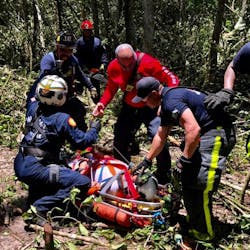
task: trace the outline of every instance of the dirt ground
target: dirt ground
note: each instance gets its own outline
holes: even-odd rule
[[[22,213],[25,209],[25,200],[27,196],[27,191],[20,182],[15,180],[13,168],[13,161],[17,151],[2,147],[0,147],[0,194],[8,198],[4,198],[2,202],[0,199],[0,250],[14,250],[37,249],[43,249],[42,237],[38,239],[38,232],[27,232],[24,228],[25,225],[21,216]],[[215,216],[219,218],[222,223],[233,226],[237,224],[237,220],[240,212],[235,208],[230,207],[226,201],[226,198],[238,198],[233,188],[223,185],[220,189],[220,194],[216,196],[215,200],[214,209]],[[223,175],[222,182],[227,182],[234,186],[242,187],[246,176],[247,171],[250,171],[250,165],[247,169],[241,169],[235,174],[226,173]],[[244,205],[250,209],[250,191],[249,187],[245,195]],[[3,207],[8,208],[8,204],[9,202],[10,220],[5,216]],[[244,245],[242,249],[249,249],[250,239],[245,241]],[[41,240],[40,247],[38,247],[37,241]],[[241,249],[239,248],[229,248],[226,249]]]

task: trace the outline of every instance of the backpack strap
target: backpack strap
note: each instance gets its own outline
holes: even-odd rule
[[[132,74],[129,80],[128,81],[128,85],[130,85],[134,86],[137,74],[137,71],[141,62],[142,59],[145,54],[146,53],[141,52],[138,57],[136,61],[136,65],[135,66]]]

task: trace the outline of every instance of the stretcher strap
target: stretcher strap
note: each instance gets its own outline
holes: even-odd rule
[[[138,193],[135,187],[134,186],[132,179],[128,170],[124,170],[124,174],[127,184],[128,184],[128,188],[131,193],[133,199],[138,199],[140,195]]]

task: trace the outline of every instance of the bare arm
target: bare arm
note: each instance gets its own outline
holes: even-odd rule
[[[190,159],[193,155],[199,143],[200,135],[200,131],[201,129],[194,116],[191,110],[188,107],[182,114],[180,118],[180,123],[183,128],[184,128],[185,132],[185,147],[183,151],[183,156],[188,159]]]
[[[232,67],[233,66],[233,62],[231,62],[228,66],[225,72],[224,77],[224,88],[233,90],[234,84],[236,77],[235,73]]]
[[[171,127],[164,127],[160,126],[155,136],[154,136],[152,144],[148,154],[146,158],[150,160],[154,160],[152,159],[157,156],[162,150],[166,142],[168,134],[170,133],[171,129]]]

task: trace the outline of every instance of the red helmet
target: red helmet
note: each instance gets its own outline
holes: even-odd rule
[[[81,25],[81,29],[84,30],[86,30],[84,29],[90,30],[94,29],[93,23],[89,20],[84,20]]]

